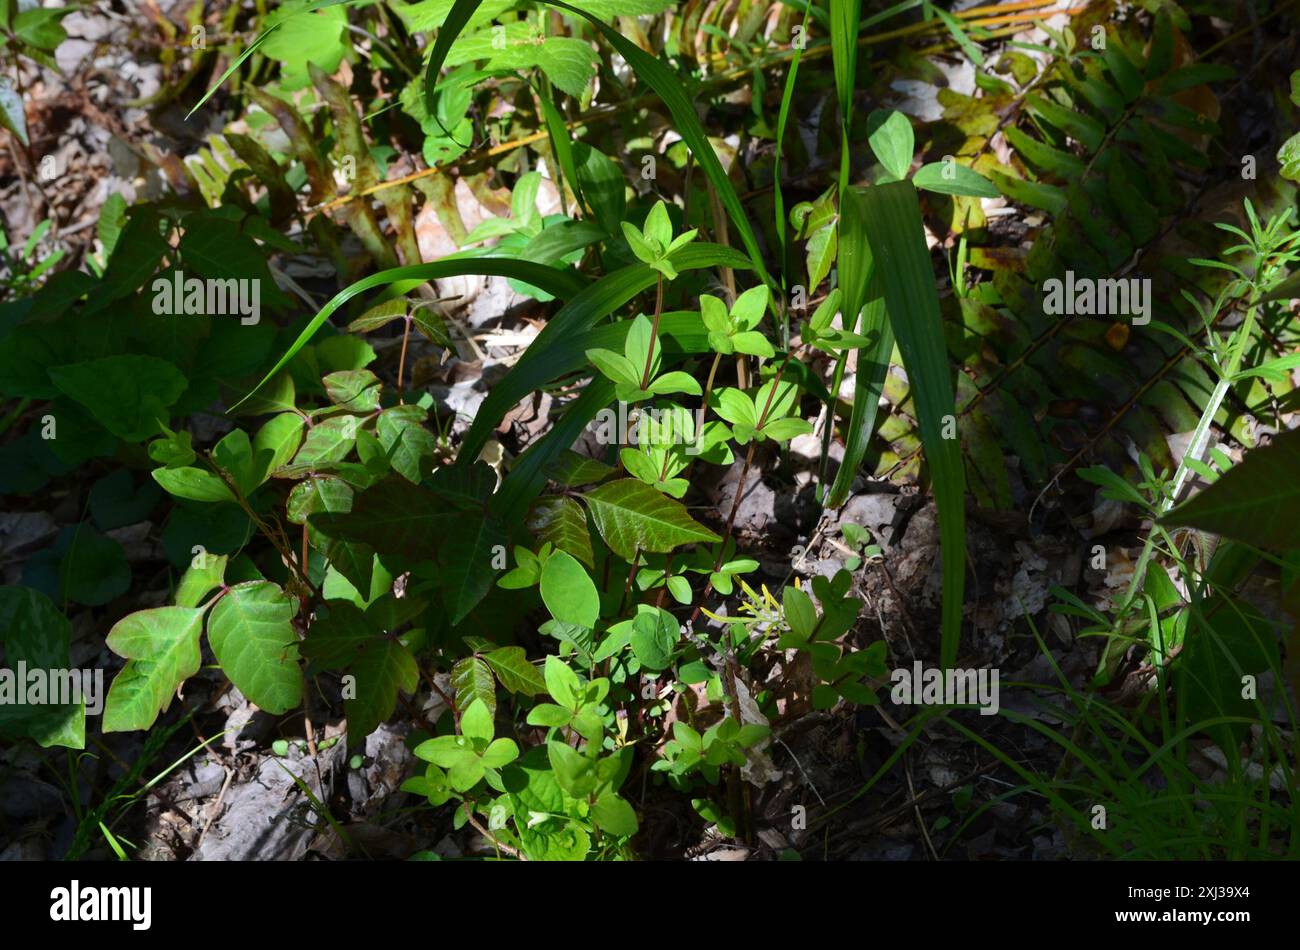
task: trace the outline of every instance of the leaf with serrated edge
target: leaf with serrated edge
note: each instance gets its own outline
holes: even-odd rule
[[[583,495],[597,527],[611,549],[621,558],[630,562],[638,550],[648,553],[667,553],[680,545],[693,542],[714,542],[720,540],[716,534],[690,518],[685,507],[649,486],[635,479],[622,479],[597,487]]]
[[[499,648],[483,655],[483,659],[487,662],[503,686],[511,692],[526,695],[539,695],[548,692],[543,675],[527,658],[525,650],[517,645]]]
[[[298,638],[291,621],[298,611],[298,603],[273,582],[253,581],[232,587],[214,606],[208,625],[208,640],[223,670],[238,689],[253,703],[267,712],[278,715],[298,706],[302,700],[302,678],[298,661]]]
[[[470,656],[462,659],[452,667],[451,682],[455,692],[455,700],[458,707],[463,710],[467,709],[477,700],[482,702],[490,715],[495,715],[497,705],[494,680],[489,664],[477,656]]]
[[[111,650],[129,661],[114,679],[108,693],[103,716],[103,731],[108,732],[148,729],[160,713],[166,711],[179,686],[198,671],[200,664],[199,640],[204,611],[198,608],[161,607],[130,614],[114,625],[107,638],[107,644]]]

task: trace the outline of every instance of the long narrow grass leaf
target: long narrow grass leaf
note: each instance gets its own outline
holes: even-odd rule
[[[954,397],[933,270],[924,237],[924,227],[918,195],[912,183],[904,181],[871,187],[862,192],[867,232],[876,264],[884,273],[884,298],[908,378],[933,487],[938,514],[942,560],[943,590],[940,661],[947,667],[955,663],[960,638],[965,574],[965,477],[958,439],[944,437],[945,428],[955,427]]]
[[[273,367],[253,389],[231,408],[233,412],[276,374],[310,341],[328,319],[347,302],[360,294],[378,287],[405,283],[409,289],[431,280],[467,275],[491,275],[516,279],[537,287],[556,297],[566,298],[574,295],[585,286],[585,282],[573,272],[531,262],[502,257],[474,256],[447,258],[439,261],[384,270],[356,282],[339,292],[317,313]]]

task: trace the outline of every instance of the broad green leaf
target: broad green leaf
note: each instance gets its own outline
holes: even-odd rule
[[[101,606],[124,594],[130,586],[131,571],[121,545],[116,541],[97,532],[87,523],[65,527],[59,534],[52,546],[30,557],[24,565],[23,578],[26,585],[36,587],[58,602],[71,601],[91,606]]]
[[[1183,649],[1174,668],[1180,713],[1192,726],[1221,716],[1238,716],[1253,722],[1259,717],[1258,700],[1243,697],[1243,676],[1257,676],[1268,671],[1281,672],[1275,625],[1245,602],[1223,594],[1217,594],[1189,605],[1190,618]],[[1234,752],[1248,735],[1249,725],[1240,721],[1202,727],[1224,751]]]
[[[169,409],[189,385],[185,377],[171,362],[147,355],[117,355],[51,368],[48,374],[59,391],[81,404],[110,432],[127,442],[140,442],[160,432],[159,421],[167,421]]]
[[[374,549],[363,542],[333,538],[310,522],[310,516],[319,513],[350,513],[354,498],[353,488],[340,479],[328,476],[312,476],[295,485],[290,492],[287,504],[287,516],[293,524],[306,524],[310,543],[323,553],[332,566],[349,581],[357,591],[369,591],[372,585],[372,567],[375,555]]]
[[[457,706],[465,711],[462,718],[462,731],[470,736],[470,710],[476,708],[482,710],[487,719],[486,739],[492,737],[491,717],[495,715],[497,705],[494,679],[489,665],[482,659],[476,656],[470,656],[462,659],[452,666],[451,681]]]
[[[456,517],[456,512],[448,512],[433,493],[402,478],[389,477],[355,496],[350,510],[346,512],[326,511],[309,515],[308,522],[330,538],[367,544],[381,554],[397,554],[418,559],[431,557]]]
[[[390,716],[396,708],[398,691],[413,694],[419,686],[419,670],[415,660],[400,642],[386,638],[369,642],[349,667],[347,672],[356,677],[356,698],[344,700],[348,724],[348,744],[350,748],[361,745],[369,734]]]
[[[197,607],[206,595],[223,584],[225,573],[230,558],[226,555],[214,555],[203,553],[193,560],[178,584],[173,599],[178,607]]]
[[[46,596],[31,588],[15,586],[0,587],[0,643],[4,645],[6,671],[16,671],[23,662],[27,668],[52,671],[69,669],[72,628],[68,620]],[[82,749],[85,743],[85,697],[83,693],[83,701],[75,704],[54,704],[48,696],[44,705],[26,705],[14,703],[12,697],[0,702],[0,736],[10,739],[32,738],[43,748],[54,746]]]
[[[345,600],[327,600],[317,613],[300,648],[302,654],[314,665],[328,669],[344,669],[375,639],[381,635],[376,623],[357,605]]]
[[[431,469],[431,463],[437,448],[436,438],[423,424],[427,417],[427,410],[414,405],[398,405],[382,411],[378,416],[377,429],[380,443],[388,455],[393,469],[409,481],[418,484]]]
[[[220,440],[212,451],[212,458],[217,467],[226,475],[242,495],[247,496],[261,483],[262,478],[255,461],[252,443],[247,432],[237,427]]]
[[[380,390],[380,381],[373,372],[365,369],[335,371],[325,376],[322,381],[331,403],[357,413],[367,413],[379,408]]]
[[[662,671],[668,667],[679,636],[679,628],[673,617],[664,611],[653,608],[639,612],[632,624],[632,632],[629,641],[633,652],[643,668],[655,672]]]
[[[252,446],[256,464],[255,477],[256,484],[260,484],[268,477],[291,461],[301,445],[304,419],[295,412],[284,412],[272,418],[261,427],[253,439]]]
[[[598,780],[595,770],[595,761],[558,740],[552,740],[547,743],[548,756],[558,782],[567,794],[574,798],[585,799],[596,787]]]
[[[598,797],[591,807],[590,813],[593,823],[606,832],[621,837],[629,837],[636,834],[639,827],[635,811],[627,801],[613,792],[606,792]]]
[[[291,464],[296,468],[326,468],[346,459],[355,446],[359,422],[356,417],[345,415],[327,418],[310,428]]]
[[[198,671],[200,664],[199,640],[203,622],[203,609],[182,607],[160,607],[131,614],[116,623],[109,632],[106,643],[112,651],[128,660],[111,684],[104,710],[102,727],[105,732],[140,730],[151,727],[160,713],[166,711],[181,684]]]
[[[202,502],[234,502],[234,495],[220,477],[208,471],[193,467],[155,469],[151,475],[162,488],[175,497]]]
[[[611,158],[584,142],[574,142],[573,149],[577,175],[583,196],[590,204],[597,223],[607,234],[618,234],[626,207],[626,181],[621,169]]]
[[[517,645],[499,648],[483,655],[483,658],[506,689],[513,693],[524,695],[539,695],[547,692],[546,682],[541,672],[528,660],[525,650]]]
[[[0,124],[17,138],[25,148],[30,146],[23,99],[10,76],[0,77]]]
[[[271,714],[282,714],[302,703],[302,676],[298,660],[298,637],[292,622],[299,605],[277,585],[268,581],[253,581],[236,585],[216,602],[208,622],[208,640],[223,670],[238,689],[253,703]]]
[[[906,178],[911,164],[915,142],[911,123],[904,114],[895,110],[875,110],[868,119],[868,139],[873,152],[880,163],[896,181]]]
[[[712,542],[720,540],[716,534],[690,518],[685,507],[638,480],[628,478],[604,484],[582,495],[596,525],[611,550],[629,563],[638,551],[649,553],[668,553],[679,545],[695,542]]]
[[[547,560],[541,571],[540,590],[543,601],[556,620],[589,628],[594,627],[599,616],[600,603],[597,588],[580,562],[563,551],[556,551]]]
[[[1277,435],[1269,445],[1248,452],[1242,462],[1232,468],[1218,480],[1164,516],[1162,522],[1169,525],[1194,527],[1264,548],[1284,552],[1300,548],[1300,438],[1300,431],[1293,430]]]
[[[590,568],[594,567],[594,554],[586,514],[580,505],[571,498],[561,496],[540,500],[532,509],[525,525],[542,543],[550,542],[558,550],[566,552]]]
[[[987,179],[970,168],[955,162],[936,162],[922,166],[913,177],[913,184],[918,188],[938,193],[986,198],[996,198],[1000,196],[998,189]]]
[[[496,548],[505,547],[509,539],[504,522],[495,512],[475,512],[457,513],[443,535],[435,535],[429,539],[429,544],[440,543],[441,580],[452,625],[461,623],[491,589],[496,574],[491,566]]]
[[[582,686],[577,676],[562,659],[552,654],[547,656],[544,667],[544,679],[549,694],[559,705],[571,710],[576,709],[579,704],[579,698],[582,692]]]

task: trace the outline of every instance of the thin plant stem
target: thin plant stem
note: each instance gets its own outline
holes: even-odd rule
[[[656,301],[650,340],[640,388],[644,391],[649,385],[663,302],[663,291],[664,281],[662,273],[658,273],[656,296]]]

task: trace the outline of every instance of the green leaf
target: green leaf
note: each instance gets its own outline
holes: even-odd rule
[[[301,416],[293,412],[284,412],[272,418],[259,429],[251,444],[255,459],[254,484],[259,486],[269,476],[290,463],[298,450],[303,438],[302,433],[305,423]]]
[[[636,834],[639,828],[635,811],[627,801],[613,792],[606,792],[598,797],[591,807],[590,813],[593,823],[604,831],[620,837],[629,837]]]
[[[868,139],[874,155],[895,180],[906,178],[912,161],[915,142],[911,123],[905,115],[895,110],[877,110],[868,117]]]
[[[23,99],[15,87],[13,80],[6,75],[0,78],[0,124],[17,138],[24,147],[30,147]]]
[[[172,364],[156,357],[141,355],[117,355],[51,368],[48,374],[58,390],[81,404],[111,433],[128,442],[140,442],[160,432],[159,420],[166,421],[169,409],[189,386],[185,376]]]
[[[427,411],[415,405],[398,405],[385,410],[379,414],[377,424],[379,441],[390,458],[393,469],[409,481],[418,484],[431,469],[437,446],[436,437],[422,425],[427,417]]]
[[[680,545],[693,542],[712,542],[720,540],[716,534],[690,518],[685,507],[638,480],[628,478],[604,484],[582,495],[600,533],[615,554],[630,562],[638,551],[649,553],[667,553]]]
[[[599,349],[587,350],[586,355],[601,373],[616,383],[634,386],[638,386],[641,378],[640,372],[634,368],[629,359],[623,355],[609,350]]]
[[[116,654],[129,660],[110,686],[103,714],[103,730],[107,732],[149,729],[160,713],[167,710],[179,686],[198,671],[200,664],[199,640],[203,621],[203,609],[183,607],[160,607],[131,614],[116,623],[107,635],[107,645]]]
[[[178,584],[173,598],[177,606],[186,607],[197,607],[203,598],[210,592],[223,584],[229,557],[225,555],[214,555],[203,553],[193,560]]]
[[[298,611],[298,604],[277,585],[268,581],[253,581],[236,585],[217,601],[208,623],[208,640],[223,670],[238,689],[253,703],[271,714],[280,715],[302,703],[302,676],[298,660],[298,637],[291,621]]]
[[[524,695],[539,695],[547,692],[546,682],[542,674],[527,658],[525,650],[517,645],[499,648],[483,655],[483,658],[506,689],[513,693]]]
[[[446,535],[447,541],[441,547],[440,556],[443,561],[441,579],[453,625],[460,623],[478,604],[491,589],[496,573],[490,568],[495,549],[506,545],[508,537],[504,522],[496,513],[479,511],[453,515],[454,520]],[[437,535],[430,539],[430,543],[443,542],[444,535]]]
[[[52,546],[28,559],[24,572],[24,579],[58,601],[71,601],[92,606],[101,606],[124,594],[130,586],[131,571],[121,546],[118,542],[95,531],[87,524],[64,527]]]
[[[859,330],[872,343],[859,352],[851,416],[846,434],[844,456],[826,500],[827,507],[837,508],[847,500],[853,480],[861,468],[873,430],[894,344],[893,328],[887,315],[882,286],[885,278],[876,266],[867,231],[868,221],[867,203],[862,189],[849,188],[843,192],[839,229],[840,256],[839,260],[844,326],[850,333]]]
[[[560,787],[571,797],[581,799],[586,798],[596,787],[598,780],[595,770],[595,761],[556,739],[547,742],[548,757]]]
[[[214,448],[212,454],[213,463],[228,477],[242,495],[247,496],[262,482],[261,473],[257,470],[251,441],[246,431],[237,427],[222,438]]]
[[[347,23],[347,11],[338,6],[339,0],[333,2],[299,3],[285,3],[266,19],[267,30],[262,35],[261,52],[269,58],[280,62],[287,89],[296,89],[306,85],[308,64],[313,64],[330,74],[336,70],[347,49],[344,37]]]
[[[562,496],[540,500],[532,509],[525,525],[543,544],[549,542],[557,549],[571,555],[590,568],[594,568],[594,554],[585,511],[574,499]]]
[[[15,586],[0,587],[0,640],[5,650],[5,666],[10,670],[17,670],[19,663],[25,663],[28,669],[65,670],[70,668],[70,648],[72,628],[68,620],[46,596],[31,588]],[[22,705],[8,702],[0,703],[0,736],[11,739],[31,737],[43,748],[54,746],[82,749],[85,743],[85,701],[73,704]]]
[[[526,718],[527,724],[551,728],[559,728],[567,726],[573,718],[573,712],[561,706],[550,703],[541,703],[529,710]]]
[[[802,641],[806,642],[812,638],[818,623],[816,611],[808,594],[799,588],[787,587],[783,590],[782,601],[785,618],[794,634]]]
[[[610,234],[618,234],[626,208],[626,182],[619,166],[608,156],[583,142],[574,142],[573,149],[577,176],[583,196],[590,204],[597,223],[601,229]]]
[[[670,665],[673,650],[677,643],[679,632],[677,624],[673,617],[664,611],[652,608],[639,613],[633,621],[630,643],[633,653],[644,668],[656,672],[664,670]]]
[[[309,429],[305,438],[292,463],[295,468],[327,468],[345,460],[355,447],[359,422],[356,417],[344,415],[327,418]]]
[[[986,198],[998,198],[1000,193],[993,183],[969,167],[953,162],[937,162],[923,165],[913,177],[913,184],[918,188],[938,193]]]
[[[326,511],[309,515],[308,522],[330,538],[367,544],[380,554],[397,554],[417,559],[429,558],[457,516],[456,512],[445,511],[433,493],[402,478],[390,477],[370,487],[355,497],[348,512]]]
[[[562,659],[553,655],[547,655],[544,667],[544,679],[549,694],[558,704],[567,709],[574,710],[579,704],[579,698],[582,693],[582,686],[577,676]]]
[[[295,485],[288,496],[287,513],[290,522],[297,524],[307,524],[309,542],[323,553],[332,566],[350,582],[357,591],[369,591],[372,584],[372,567],[375,555],[374,549],[365,543],[333,538],[309,521],[310,515],[318,513],[346,513],[350,511],[354,500],[353,489],[340,479],[327,476],[313,476]]]
[[[1269,445],[1253,450],[1218,480],[1164,516],[1161,523],[1177,526],[1191,526],[1260,547],[1284,552],[1300,548],[1300,534],[1295,526],[1300,522],[1300,430],[1292,430],[1276,435]]]
[[[234,502],[234,496],[220,477],[208,471],[192,467],[155,469],[151,474],[155,481],[171,495],[188,500],[203,502]]]
[[[757,417],[753,400],[743,392],[734,388],[727,388],[716,392],[716,400],[715,411],[724,419],[735,424],[742,425],[752,429],[757,425]]]
[[[556,551],[547,560],[541,571],[540,590],[543,601],[556,620],[590,628],[594,627],[599,616],[599,595],[594,583],[581,563],[564,551]]]
[[[349,668],[349,672],[356,677],[356,698],[345,700],[345,710],[348,721],[348,747],[360,745],[369,734],[391,715],[396,707],[398,692],[414,693],[419,686],[419,673],[417,664],[406,648],[396,641],[382,640],[369,643]]]
[[[1279,148],[1276,157],[1281,167],[1279,174],[1284,178],[1293,181],[1300,181],[1300,132],[1288,138]]]
[[[462,731],[467,735],[474,735],[470,730],[478,725],[470,721],[470,710],[477,708],[487,717],[486,739],[490,739],[492,735],[491,719],[497,707],[494,679],[489,665],[477,656],[468,656],[457,662],[451,669],[451,683],[453,687],[457,706],[465,711],[461,721]]]
[[[937,505],[942,562],[943,588],[940,660],[946,668],[955,661],[960,638],[965,574],[965,474],[958,440],[943,438],[944,418],[956,411],[937,291],[917,193],[909,181],[867,188],[863,193],[868,236],[876,265],[883,271],[885,304],[909,381]]]
[[[378,408],[380,399],[380,381],[374,373],[365,369],[335,371],[323,377],[322,383],[331,402],[340,407],[359,413],[369,413]]]
[[[1259,717],[1258,700],[1243,697],[1243,675],[1258,675],[1270,670],[1280,672],[1276,633],[1271,622],[1248,604],[1224,594],[1217,594],[1188,606],[1191,618],[1182,653],[1175,665],[1175,680],[1181,715],[1194,727],[1205,720],[1225,716],[1238,716],[1253,722]],[[1248,735],[1249,725],[1241,721],[1202,727],[1225,752],[1234,753]]]

